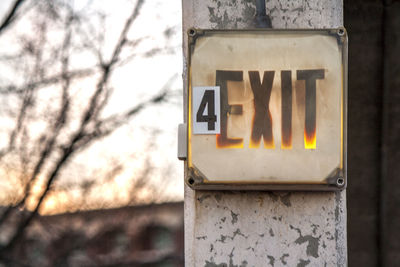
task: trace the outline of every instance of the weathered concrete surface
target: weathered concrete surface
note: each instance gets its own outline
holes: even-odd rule
[[[196,195],[194,210],[187,210],[188,213],[195,213],[192,241],[192,259],[195,264],[189,266],[220,266],[224,265],[229,266],[306,266],[306,262],[310,266],[343,266],[345,253],[340,242],[344,242],[339,235],[344,229],[339,229],[340,227],[344,207],[340,201],[340,195],[321,193],[265,193],[255,192],[251,193],[235,192],[205,192]]]
[[[343,26],[343,6],[341,1],[317,0],[308,1],[304,0],[283,1],[279,0],[271,0],[266,2],[267,15],[268,13],[272,21],[272,26],[275,28],[334,28]]]
[[[185,266],[329,266],[346,266],[347,261],[346,238],[346,192],[322,192],[318,193],[304,192],[246,192],[194,191],[185,185]],[[186,100],[186,81],[187,30],[192,27],[201,28],[255,28],[255,5],[253,0],[183,0],[184,70],[184,92]],[[271,0],[266,3],[267,13],[271,18],[273,28],[330,28],[343,26],[343,6],[341,0],[307,1]]]
[[[320,0],[271,0],[266,2],[266,12],[271,18],[273,28],[333,28],[343,26],[343,6],[342,1]],[[216,28],[220,29],[247,28],[254,26],[254,17],[256,13],[255,0],[204,0],[200,1],[190,0],[183,0],[183,9],[184,29],[195,26],[199,28]]]

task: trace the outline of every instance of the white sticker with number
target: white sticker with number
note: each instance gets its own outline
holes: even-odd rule
[[[220,134],[220,86],[206,86],[204,87],[193,87],[192,110],[193,134]]]

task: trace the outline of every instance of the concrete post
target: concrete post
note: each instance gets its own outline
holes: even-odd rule
[[[343,266],[347,266],[346,219],[346,192],[248,192],[194,191],[185,185],[185,266]],[[208,29],[213,28],[223,29],[234,28],[255,28],[256,0],[183,0],[184,76],[184,95],[187,91],[186,83],[187,51],[187,30],[192,27]],[[307,1],[271,0],[266,3],[267,14],[271,20],[273,28],[334,28],[343,26],[343,6],[341,0],[313,0]]]

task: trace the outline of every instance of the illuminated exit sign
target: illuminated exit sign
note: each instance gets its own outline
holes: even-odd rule
[[[347,98],[346,94],[347,38],[345,30],[342,28],[318,30],[227,30],[189,30],[189,73],[187,122],[188,145],[186,183],[194,189],[313,190],[334,190],[343,189],[346,184],[346,114]]]

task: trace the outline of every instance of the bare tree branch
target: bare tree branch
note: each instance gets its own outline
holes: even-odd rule
[[[0,94],[6,95],[9,94],[21,94],[30,88],[38,88],[42,87],[56,84],[62,81],[66,77],[71,80],[73,79],[84,78],[94,74],[96,69],[100,66],[94,66],[91,68],[81,69],[70,71],[65,72],[67,73],[61,73],[48,77],[42,79],[38,81],[32,82],[27,83],[21,86],[15,85],[11,85],[0,87]]]
[[[6,251],[12,248],[23,235],[25,229],[37,214],[53,183],[56,179],[62,169],[76,152],[83,149],[99,138],[114,131],[121,124],[113,124],[114,128],[109,128],[106,132],[99,134],[96,130],[88,131],[89,125],[95,125],[98,120],[98,116],[104,105],[101,97],[105,94],[108,81],[114,66],[118,61],[122,50],[126,42],[128,32],[133,22],[137,17],[140,11],[143,1],[139,0],[136,5],[131,15],[126,22],[110,59],[109,62],[102,66],[102,74],[96,88],[82,117],[79,128],[74,133],[66,144],[62,147],[61,154],[50,171],[44,189],[39,198],[34,208],[18,225],[14,234],[8,243],[5,247],[0,248],[0,252],[3,256]],[[69,84],[69,80],[67,76],[63,74],[64,86],[63,95],[62,99],[63,103],[59,117],[54,127],[52,135],[46,145],[31,177],[30,182],[34,181],[39,173],[43,163],[51,152],[59,131],[64,124],[68,107],[68,97],[66,93]],[[146,105],[142,103],[125,115],[130,118]],[[151,99],[151,103],[159,103],[165,98],[166,93]],[[65,74],[68,64],[67,58],[63,58],[63,73]],[[28,185],[27,192],[27,196],[29,194],[31,185]],[[20,203],[25,202],[27,198],[26,195]],[[65,40],[69,40],[70,33]]]
[[[68,49],[70,44],[71,34],[70,23],[66,24],[67,30],[64,40],[62,49],[63,53],[62,60],[62,72],[61,76],[63,80],[62,95],[60,110],[57,118],[53,125],[52,130],[46,133],[50,136],[44,139],[48,139],[44,147],[32,173],[23,191],[23,198],[19,202],[12,206],[9,206],[0,218],[0,226],[13,210],[18,208],[25,203],[31,191],[32,186],[46,161],[52,152],[57,138],[62,128],[65,124],[69,107],[69,102],[68,89],[70,85],[70,77],[67,75],[69,62]],[[25,105],[23,105],[21,112],[25,113]],[[11,136],[11,138],[15,138],[14,132]],[[11,143],[9,146],[11,147]]]
[[[13,21],[14,21],[18,10],[21,7],[22,3],[26,0],[15,0],[10,10],[0,25],[0,34],[8,27],[10,26]]]

